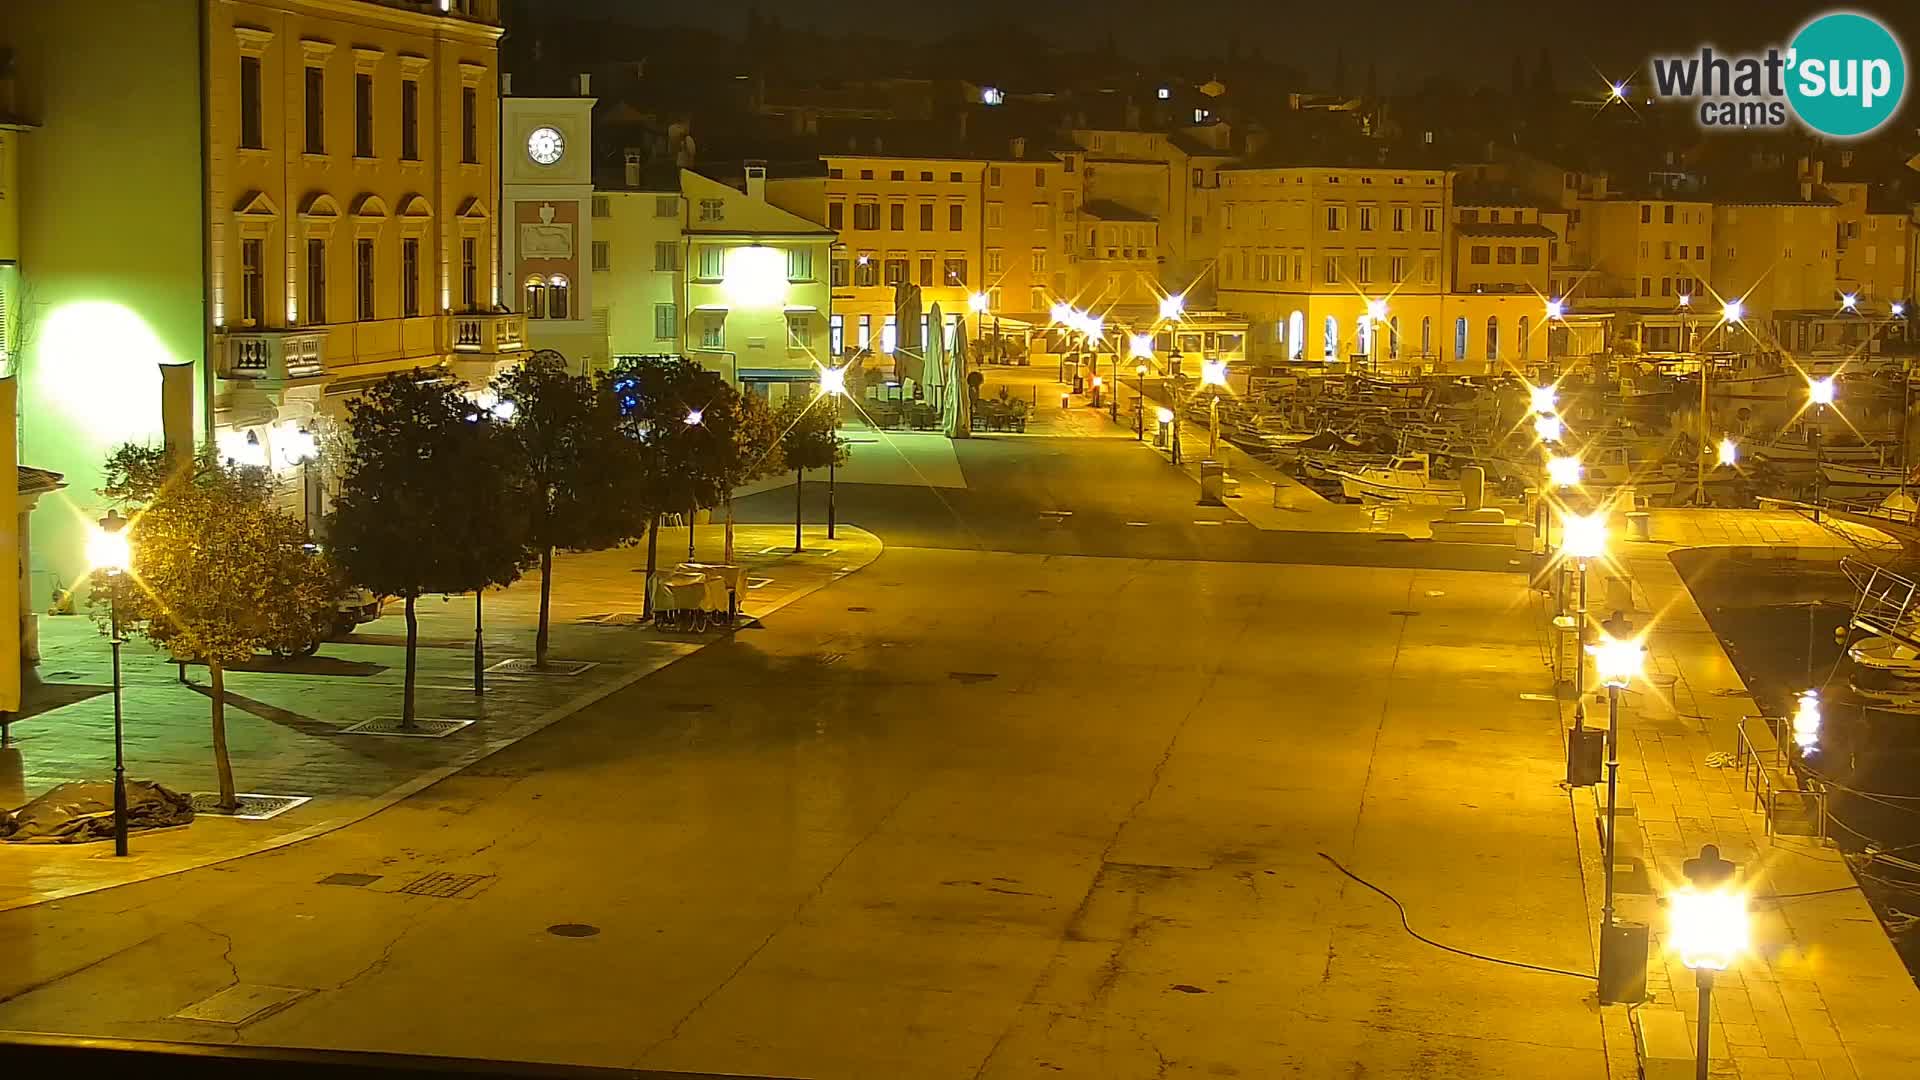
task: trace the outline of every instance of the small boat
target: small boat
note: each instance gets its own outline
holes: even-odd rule
[[[1421,453],[1394,457],[1383,467],[1366,468],[1358,471],[1331,470],[1340,482],[1343,494],[1349,498],[1432,506],[1459,507],[1466,503],[1458,481],[1436,479],[1431,475],[1428,455]]]
[[[1905,680],[1920,680],[1920,652],[1911,645],[1891,637],[1875,635],[1864,637],[1848,647],[1847,655],[1857,668]]]
[[[1851,464],[1843,462],[1821,462],[1820,470],[1827,484],[1837,486],[1863,486],[1889,488],[1900,486],[1906,470],[1896,467]]]
[[[1805,424],[1796,424],[1780,432],[1770,441],[1753,449],[1754,455],[1775,461],[1812,463],[1818,461],[1830,463],[1881,464],[1889,454],[1897,452],[1897,444],[1884,440],[1862,440],[1849,432],[1842,435],[1823,435],[1816,446],[1811,427]]]

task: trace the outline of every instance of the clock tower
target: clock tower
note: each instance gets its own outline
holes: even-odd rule
[[[585,371],[605,352],[605,332],[596,325],[592,283],[593,220],[592,216],[591,129],[592,99],[586,75],[577,77],[577,95],[562,97],[524,97],[507,94],[501,98],[502,254],[510,305],[527,315],[527,342],[531,349],[554,349],[565,355],[572,370]]]

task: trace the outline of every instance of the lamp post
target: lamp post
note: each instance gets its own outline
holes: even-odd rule
[[[1593,657],[1597,675],[1608,694],[1606,834],[1604,848],[1604,896],[1602,913],[1600,968],[1598,981],[1602,1002],[1611,1003],[1613,983],[1610,960],[1616,953],[1608,939],[1614,924],[1614,882],[1616,851],[1619,693],[1642,673],[1644,650],[1636,640],[1619,640],[1609,634],[1587,650]]]
[[[1217,359],[1203,360],[1201,372],[1201,385],[1211,389],[1209,408],[1209,421],[1210,435],[1208,456],[1210,460],[1217,459],[1219,443],[1218,403],[1221,390],[1227,385],[1226,361]]]
[[[1668,895],[1671,943],[1684,965],[1694,971],[1699,995],[1696,1035],[1696,1080],[1708,1080],[1711,1042],[1711,1000],[1716,972],[1726,969],[1748,947],[1749,933],[1746,897],[1732,885],[1736,865],[1722,858],[1716,845],[1706,844],[1696,858],[1686,860],[1682,867],[1689,884]]]
[[[820,381],[822,393],[830,398],[829,465],[829,489],[827,513],[827,536],[830,540],[835,538],[836,521],[835,478],[838,436],[838,404],[840,397],[844,395],[846,372],[844,367],[827,367],[822,370]],[[796,539],[796,551],[800,545]]]
[[[1587,610],[1588,599],[1586,573],[1588,560],[1605,557],[1606,551],[1607,529],[1604,512],[1585,515],[1567,515],[1562,518],[1563,533],[1561,550],[1563,557],[1575,560],[1578,579],[1578,604],[1575,615],[1579,649],[1575,683],[1576,695],[1575,727],[1582,726],[1584,715],[1584,689]]]
[[[116,856],[128,856],[128,809],[124,761],[124,731],[121,669],[121,639],[117,609],[117,598],[120,582],[131,561],[131,549],[126,520],[115,510],[109,510],[88,540],[88,557],[93,566],[107,571],[109,590],[110,636],[114,717],[114,835]]]
[[[1366,304],[1366,317],[1368,321],[1368,358],[1370,368],[1377,373],[1379,369],[1379,341],[1381,330],[1387,317],[1387,303],[1385,299],[1371,299]]]
[[[1144,440],[1144,380],[1149,369],[1143,359],[1134,366],[1137,379],[1137,395],[1134,407],[1137,440]]]
[[[1819,523],[1824,493],[1824,466],[1822,440],[1822,425],[1827,407],[1833,404],[1835,397],[1835,384],[1832,376],[1810,380],[1808,384],[1808,398],[1815,411],[1815,419],[1811,431],[1816,466],[1814,500],[1814,522]]]
[[[689,539],[688,548],[688,561],[692,562],[695,558],[695,517],[697,513],[697,507],[690,507],[688,522]],[[690,408],[684,420],[685,426],[689,429],[701,426],[703,421],[703,410],[696,408]]]

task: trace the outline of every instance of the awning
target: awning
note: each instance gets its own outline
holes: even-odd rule
[[[778,382],[812,382],[818,377],[818,369],[810,366],[802,368],[753,368],[741,367],[736,370],[736,379],[741,381]]]

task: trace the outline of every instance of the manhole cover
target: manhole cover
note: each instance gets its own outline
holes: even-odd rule
[[[1415,610],[1395,609],[1388,612],[1389,615],[1411,617],[1420,615],[1422,613]]]
[[[871,608],[863,606],[847,606],[846,611],[853,613],[867,613],[871,612]]]
[[[214,793],[195,793],[190,796],[194,813],[228,817],[241,820],[268,820],[310,801],[312,797],[246,793],[237,794],[238,807],[232,811],[218,807],[221,795]]]
[[[402,718],[397,716],[383,716],[360,722],[343,729],[343,734],[425,738],[442,738],[473,724],[474,720],[466,719],[416,717],[412,727],[402,727]]]
[[[172,1014],[174,1018],[201,1022],[238,1026],[260,1019],[286,1007],[311,992],[305,989],[238,983]]]
[[[574,938],[583,938],[595,936],[600,932],[599,928],[590,924],[574,923],[561,923],[552,925],[546,928],[548,933],[555,936]]]
[[[484,884],[492,879],[492,875],[468,874],[458,874],[443,872],[435,872],[426,875],[396,890],[401,893],[442,898],[471,898]]]
[[[316,884],[352,887],[363,887],[381,879],[382,875],[343,872],[331,874],[319,880]]]
[[[949,673],[949,679],[964,684],[975,684],[990,681],[997,678],[997,673],[987,673],[954,671]]]
[[[497,663],[486,669],[489,673],[515,675],[552,676],[565,677],[578,676],[596,665],[592,662],[564,661],[549,660],[545,667],[538,667],[533,658],[515,658]]]

